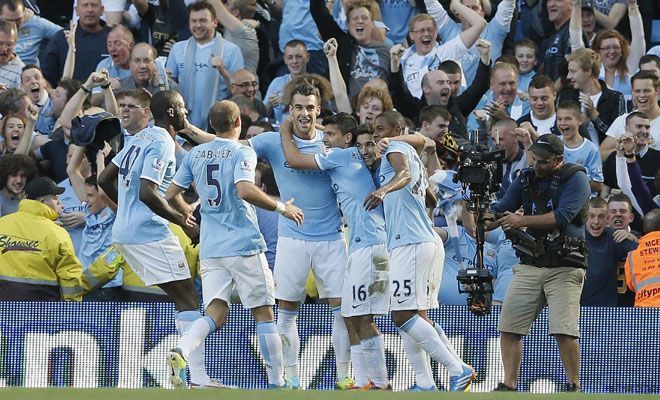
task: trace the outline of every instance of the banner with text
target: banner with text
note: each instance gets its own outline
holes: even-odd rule
[[[113,303],[56,303],[0,302],[0,386],[46,387],[51,386],[134,388],[156,386],[170,387],[165,354],[177,341],[171,304]],[[581,319],[581,381],[585,392],[660,393],[660,377],[654,369],[660,357],[660,309],[604,308],[583,308]],[[210,376],[239,387],[253,389],[266,387],[266,372],[257,347],[256,328],[250,312],[233,304],[226,326],[206,339],[206,365]],[[490,316],[476,317],[463,306],[444,306],[430,314],[441,325],[463,359],[478,371],[472,390],[476,392],[490,392],[504,378],[497,328],[499,309],[495,306]],[[330,333],[332,317],[329,307],[322,305],[304,305],[301,310],[298,322],[301,339],[300,369],[302,388],[307,389],[333,389],[335,380],[335,366]],[[561,390],[565,381],[556,343],[547,333],[547,308],[541,315],[524,341],[524,353],[519,390],[548,393]],[[389,317],[376,319],[385,336],[388,369],[394,390],[404,390],[414,384],[414,374],[405,357],[400,339]],[[448,376],[445,368],[432,362],[439,389],[447,388]]]

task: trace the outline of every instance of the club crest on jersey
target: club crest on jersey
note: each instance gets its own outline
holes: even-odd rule
[[[161,171],[164,169],[165,165],[164,161],[162,160],[155,159],[154,161],[153,159],[152,165],[151,165],[153,169],[157,171]]]

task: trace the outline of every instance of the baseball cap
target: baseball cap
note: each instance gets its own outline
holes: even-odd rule
[[[554,134],[543,134],[531,145],[530,150],[544,157],[549,157],[553,155],[563,155],[564,151],[564,144],[560,137]]]
[[[108,112],[100,112],[100,113],[74,118],[71,122],[71,134],[72,140],[76,145],[84,147],[90,144],[96,144],[98,148],[102,148],[103,141],[108,141],[121,133],[121,127],[119,119],[115,116]]]
[[[592,10],[594,9],[593,0],[582,0],[581,3],[581,8],[591,9]]]
[[[37,177],[25,185],[25,192],[28,199],[34,200],[41,197],[49,195],[61,195],[65,190],[64,188],[58,187],[56,183],[50,178],[46,177]]]

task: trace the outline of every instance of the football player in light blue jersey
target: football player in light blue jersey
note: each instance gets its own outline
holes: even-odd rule
[[[353,362],[355,381],[348,376],[347,363],[337,357],[337,388],[366,387],[371,380],[376,387],[389,387],[383,338],[373,320],[373,316],[387,314],[389,303],[387,287],[388,281],[387,273],[389,256],[385,247],[386,233],[382,206],[366,211],[362,206],[363,199],[376,188],[371,173],[363,161],[359,150],[353,146],[356,138],[362,134],[371,136],[374,130],[368,125],[357,126],[355,118],[344,112],[324,119],[324,132],[323,141],[328,151],[324,154],[303,154],[295,145],[291,131],[291,121],[287,118],[280,127],[283,149],[288,163],[291,167],[304,170],[320,170],[329,171],[333,190],[336,194],[343,215],[348,225],[349,241],[349,259],[343,282],[341,313],[348,329],[350,344],[350,356]]]
[[[184,370],[190,353],[197,348],[207,336],[224,325],[228,312],[232,289],[235,285],[244,307],[252,310],[256,322],[261,352],[267,367],[269,387],[278,388],[285,386],[282,364],[282,343],[277,331],[272,307],[275,303],[273,278],[265,257],[266,244],[259,230],[254,205],[277,212],[299,224],[303,222],[303,214],[290,200],[285,204],[266,195],[254,184],[257,159],[253,149],[238,142],[241,129],[240,108],[233,102],[224,100],[215,104],[211,109],[209,116],[211,127],[216,131],[217,139],[193,148],[184,159],[166,195],[168,202],[176,209],[184,213],[189,206],[183,199],[182,192],[194,182],[201,204],[202,219],[200,248],[200,266],[206,317],[197,320],[181,339],[178,348],[170,350],[170,363],[173,369]]]
[[[157,285],[171,297],[175,305],[175,324],[182,336],[201,315],[185,255],[178,240],[168,228],[167,221],[180,225],[190,237],[196,237],[198,230],[190,209],[183,213],[170,207],[163,196],[173,177],[175,164],[174,139],[176,132],[186,127],[187,123],[185,104],[180,94],[174,91],[168,90],[156,93],[149,104],[156,125],[151,128],[146,128],[134,135],[128,146],[124,147],[100,175],[98,183],[110,199],[119,205],[113,229],[113,241],[117,249],[146,285]],[[216,382],[211,380],[205,372],[203,350],[201,346],[189,356],[191,384],[202,386],[221,386]],[[186,386],[185,369],[182,369],[184,380],[172,370],[170,381],[179,387]],[[116,179],[118,183],[118,189],[114,184]]]
[[[365,208],[372,209],[383,203],[384,207],[390,258],[390,286],[392,318],[402,338],[406,354],[418,377],[417,386],[424,390],[435,390],[435,383],[428,370],[425,352],[448,369],[450,376],[450,391],[468,391],[476,374],[472,368],[463,362],[451,348],[446,336],[437,323],[433,325],[424,312],[429,309],[437,306],[437,290],[441,280],[444,249],[441,240],[433,230],[431,221],[426,212],[427,180],[423,165],[418,155],[410,145],[392,141],[383,155],[380,166],[380,187],[368,195],[364,202]],[[404,118],[399,112],[391,111],[380,114],[375,121],[375,139],[399,136],[404,130]]]
[[[277,324],[278,330],[283,339],[284,367],[287,378],[292,387],[300,387],[298,357],[300,345],[296,321],[300,301],[303,297],[305,285],[310,268],[314,271],[320,298],[327,298],[334,311],[332,334],[335,353],[340,360],[350,360],[350,346],[346,329],[340,310],[344,272],[347,264],[347,254],[336,196],[332,189],[329,173],[324,171],[300,170],[290,168],[283,153],[281,136],[275,132],[264,132],[248,140],[259,158],[264,158],[271,164],[282,198],[288,199],[295,198],[296,204],[305,213],[305,222],[299,226],[291,220],[280,218],[274,274],[276,286],[275,296],[279,301]],[[314,77],[302,76],[293,79],[289,110],[293,123],[294,141],[303,154],[324,154],[323,132],[315,129],[316,118],[320,112],[320,93]]]

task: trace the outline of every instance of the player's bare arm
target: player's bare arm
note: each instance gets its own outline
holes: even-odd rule
[[[257,207],[268,210],[280,212],[285,217],[294,221],[299,225],[303,223],[304,215],[302,211],[297,207],[293,205],[294,199],[291,199],[284,203],[282,203],[274,199],[267,195],[253,183],[246,181],[241,181],[236,183],[237,194],[242,199],[252,204]]]
[[[406,186],[411,180],[410,172],[407,157],[401,153],[391,153],[386,156],[395,171],[395,175],[390,181],[368,195],[364,202],[365,209],[370,210],[375,208],[381,204],[386,194],[393,191],[399,190]]]
[[[290,167],[297,169],[318,170],[319,168],[315,160],[314,154],[305,154],[300,151],[294,141],[293,134],[292,123],[290,119],[286,117],[283,121],[280,127],[280,132],[283,150],[287,161]]]

